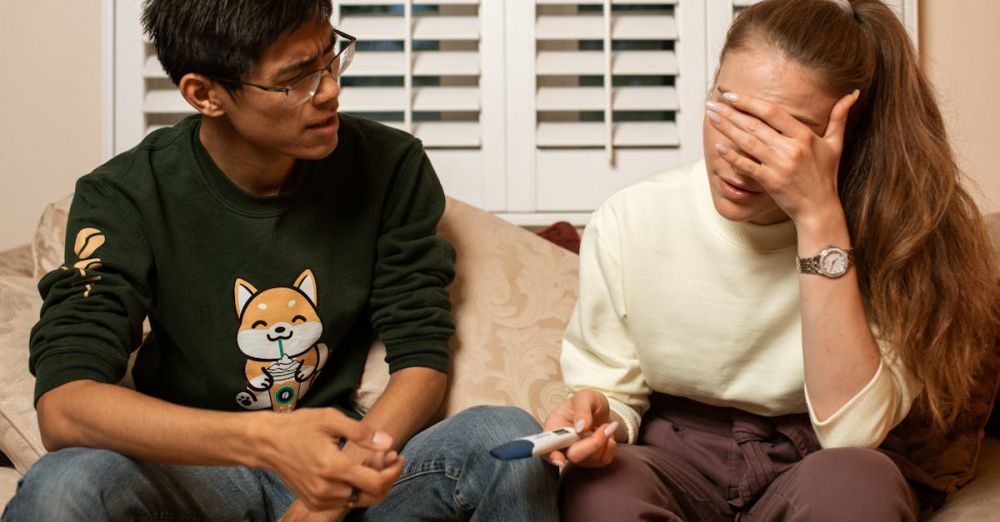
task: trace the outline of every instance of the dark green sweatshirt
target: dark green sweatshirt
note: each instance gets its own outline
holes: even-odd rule
[[[215,165],[198,138],[201,119],[195,115],[172,128],[155,131],[133,150],[119,155],[78,181],[69,219],[65,265],[44,277],[38,285],[45,304],[30,339],[30,369],[37,378],[35,398],[62,384],[83,378],[113,384],[124,376],[130,352],[142,344],[132,375],[138,391],[178,404],[217,410],[335,406],[347,409],[349,395],[357,385],[375,332],[385,341],[390,372],[416,366],[448,371],[448,341],[454,329],[446,287],[454,276],[454,251],[448,242],[434,234],[444,207],[444,194],[418,139],[380,124],[343,115],[337,149],[324,160],[297,162],[288,191],[273,197],[252,196],[234,185]],[[142,321],[148,315],[153,333],[142,341]]]

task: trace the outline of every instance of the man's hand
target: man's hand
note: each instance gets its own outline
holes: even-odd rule
[[[382,470],[402,459],[394,450],[371,450],[348,440],[341,450],[341,454],[352,462],[363,465],[376,470]],[[310,510],[302,500],[296,499],[281,518],[281,522],[290,522],[337,521],[349,511],[343,508],[319,512]]]
[[[392,459],[387,452],[392,445],[391,436],[348,418],[333,408],[307,408],[288,413],[272,413],[258,432],[262,442],[261,458],[264,467],[277,473],[300,501],[312,512],[346,508],[352,496],[352,488],[356,488],[360,493],[353,505],[357,507],[366,506],[382,500],[402,471],[403,459],[392,452]],[[359,450],[341,451],[337,446],[342,436],[359,448],[372,453],[368,458],[381,467],[369,467],[356,460],[363,455]]]

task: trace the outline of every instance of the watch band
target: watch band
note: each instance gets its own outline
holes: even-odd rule
[[[844,275],[854,264],[854,253],[852,248],[845,249],[831,245],[823,250],[819,255],[803,258],[797,256],[797,263],[798,271],[803,274],[811,274],[820,275],[829,278],[838,278]],[[845,257],[842,270],[833,272],[824,269],[823,262],[824,258],[832,255],[841,256]]]

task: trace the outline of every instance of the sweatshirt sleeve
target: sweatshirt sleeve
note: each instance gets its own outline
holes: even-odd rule
[[[607,204],[595,212],[585,230],[581,243],[579,277],[579,297],[563,339],[561,358],[561,367],[566,384],[573,391],[593,389],[607,396],[612,410],[624,423],[628,433],[628,443],[634,443],[638,433],[642,414],[648,409],[650,390],[644,379],[636,350],[629,331],[622,282],[621,250],[618,231],[618,222],[611,207]]]
[[[890,347],[880,340],[878,345],[882,355],[878,369],[870,381],[839,409],[825,420],[819,422],[806,386],[805,393],[811,421],[822,448],[849,447],[875,448],[879,446],[891,430],[907,416],[914,399],[922,387],[912,377]]]
[[[149,276],[152,271],[152,257],[146,241],[140,233],[134,216],[122,211],[110,189],[88,176],[78,181],[68,220],[65,250],[65,264],[43,277],[38,284],[43,301],[39,322],[32,329],[29,344],[29,370],[36,376],[35,401],[49,390],[74,380],[93,380],[106,383],[116,383],[125,375],[129,354],[141,344],[143,322],[150,304]]]
[[[434,169],[418,141],[414,141],[392,183],[383,206],[372,290],[369,299],[372,322],[386,346],[386,359],[391,373],[414,365],[447,372],[449,364],[448,342],[454,330],[447,287],[454,277],[455,254],[452,245],[444,238],[436,235],[436,228],[445,208],[445,198]]]

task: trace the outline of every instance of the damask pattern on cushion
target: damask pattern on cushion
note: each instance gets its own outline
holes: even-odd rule
[[[540,420],[565,398],[567,391],[562,381],[559,365],[561,339],[577,297],[577,256],[483,210],[449,198],[438,232],[452,242],[457,252],[456,278],[450,288],[456,331],[450,346],[452,355],[451,374],[443,411],[445,417],[472,406],[484,404],[513,405],[525,409]],[[374,349],[366,367],[359,394],[360,407],[366,408],[375,402],[387,378],[383,347],[381,354]]]
[[[28,338],[32,327],[38,319],[41,302],[34,278],[24,277],[1,276],[0,281],[0,449],[10,460],[18,471],[23,473],[45,452],[38,429],[37,420],[33,404],[34,378],[28,371]]]
[[[26,244],[25,245],[9,250],[0,253],[0,276],[21,276],[32,277],[32,257],[30,245]]]
[[[0,512],[2,512],[4,507],[13,496],[16,490],[17,482],[22,475],[12,468],[4,467],[0,467]]]
[[[65,239],[69,210],[73,197],[73,193],[48,205],[43,213],[38,225],[32,245],[33,274],[36,279],[61,266],[65,260]]]

